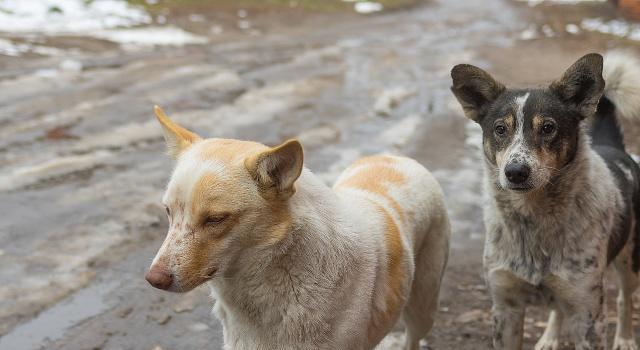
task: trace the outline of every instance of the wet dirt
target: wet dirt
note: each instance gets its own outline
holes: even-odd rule
[[[60,55],[0,56],[0,265],[0,349],[221,349],[222,327],[210,312],[212,304],[205,286],[183,296],[161,292],[149,287],[143,277],[168,227],[159,201],[173,164],[165,155],[161,132],[152,115],[152,105],[159,104],[179,122],[205,136],[250,139],[273,145],[287,138],[299,137],[305,146],[307,166],[329,184],[351,162],[362,156],[386,151],[413,156],[432,171],[443,186],[453,224],[452,247],[437,322],[428,339],[429,349],[490,349],[490,300],[482,279],[481,258],[483,241],[480,136],[478,127],[466,120],[449,90],[449,70],[457,63],[470,62],[488,69],[509,85],[540,85],[558,77],[567,66],[584,53],[619,47],[638,48],[638,43],[611,35],[583,31],[572,35],[565,26],[592,17],[617,18],[616,10],[607,3],[575,6],[543,5],[532,7],[523,2],[492,0],[434,0],[412,7],[369,16],[340,12],[312,12],[301,10],[249,10],[241,19],[235,7],[197,6],[166,15],[170,23],[207,38],[208,44],[156,47],[120,45],[111,41],[80,36],[45,36],[41,41],[64,52]],[[526,321],[525,346],[530,349],[544,330],[544,309],[531,307]],[[639,124],[624,123],[630,150],[640,154]],[[399,349],[400,331],[396,331],[386,339],[381,349]],[[612,288],[609,312],[615,314]],[[16,35],[0,34],[15,41]]]

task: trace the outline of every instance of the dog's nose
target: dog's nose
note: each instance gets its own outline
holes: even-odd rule
[[[151,285],[158,289],[167,290],[172,284],[172,278],[171,274],[164,269],[157,266],[152,266],[146,275],[145,278]]]
[[[517,163],[509,163],[505,168],[505,174],[508,180],[512,183],[517,184],[521,184],[525,182],[529,177],[531,171],[530,167],[525,164]]]

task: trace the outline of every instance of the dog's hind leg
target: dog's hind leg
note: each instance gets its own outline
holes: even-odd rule
[[[627,245],[615,260],[614,263],[619,280],[619,294],[617,300],[617,307],[618,317],[613,350],[638,350],[638,346],[635,340],[633,328],[632,311],[633,311],[632,298],[633,293],[637,288],[640,282],[637,273],[632,270],[632,258],[634,241],[630,241]]]
[[[549,318],[547,326],[544,333],[538,341],[535,346],[535,350],[558,350],[560,344],[559,340],[561,333],[562,324],[563,320],[563,316],[562,312],[558,309],[552,309]]]
[[[440,287],[443,274],[447,262],[450,231],[448,219],[444,217],[442,221],[431,227],[422,239],[421,245],[416,254],[414,278],[409,297],[403,311],[403,318],[406,329],[406,350],[418,350],[420,340],[426,337],[434,323],[434,317],[437,312]]]

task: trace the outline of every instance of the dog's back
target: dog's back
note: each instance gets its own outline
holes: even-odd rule
[[[364,198],[384,210],[400,227],[401,234],[405,235],[411,245],[419,246],[430,224],[447,219],[441,188],[435,179],[428,170],[414,160],[408,158],[388,155],[378,155],[363,158],[357,161],[345,170],[335,184],[334,189],[339,193],[344,193],[347,198],[353,196]]]
[[[433,323],[433,315],[436,309],[442,275],[447,262],[450,228],[441,188],[431,174],[422,166],[415,161],[407,158],[384,155],[363,158],[347,168],[337,181],[334,188],[353,213],[354,220],[362,219],[359,234],[377,237],[381,251],[386,257],[381,260],[383,273],[377,277],[374,295],[379,299],[369,331],[371,344],[377,343],[393,324],[401,312],[407,328],[407,349],[417,349],[419,340],[427,334]]]
[[[609,262],[618,255],[630,238],[635,242],[640,242],[640,225],[633,231],[631,226],[640,216],[640,169],[635,161],[626,151],[623,134],[617,119],[618,116],[629,119],[640,118],[640,62],[630,53],[619,51],[614,51],[607,54],[604,59],[603,72],[603,77],[606,83],[604,95],[600,100],[597,111],[593,118],[589,132],[592,140],[592,147],[604,160],[616,181],[618,187],[625,203],[625,208],[618,226],[611,234],[608,250]],[[637,272],[640,268],[640,244],[634,244],[632,259],[633,271]]]

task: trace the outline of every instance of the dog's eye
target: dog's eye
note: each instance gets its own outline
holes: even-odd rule
[[[553,123],[549,122],[545,122],[542,126],[542,128],[541,129],[543,133],[548,135],[554,132],[555,130],[555,126]]]
[[[170,210],[168,206],[165,206],[165,208],[167,215],[168,216],[170,217],[171,215]]]
[[[498,135],[504,135],[506,133],[507,129],[505,125],[499,124],[495,126],[495,133]]]
[[[221,223],[227,219],[229,215],[227,214],[222,214],[218,215],[214,215],[207,217],[205,222],[205,226],[209,226],[216,225],[220,223]]]

